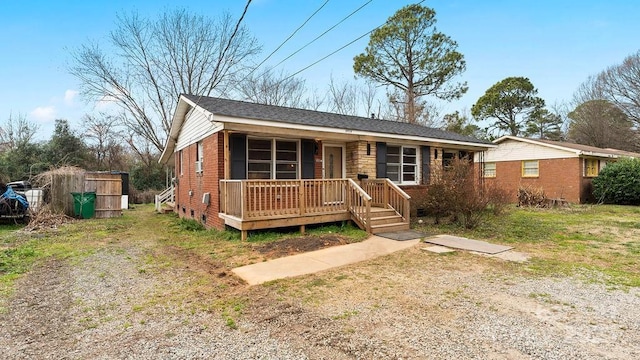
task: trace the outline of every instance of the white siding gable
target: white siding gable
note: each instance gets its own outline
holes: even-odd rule
[[[552,159],[578,157],[577,151],[563,150],[551,147],[525,142],[508,139],[500,143],[497,148],[488,149],[488,150],[484,152],[484,162],[518,161],[523,160],[533,160]]]
[[[210,113],[204,111],[200,109],[191,109],[185,116],[185,120],[179,133],[176,145],[176,151],[178,151],[209,136],[210,135],[219,131],[223,128],[223,124],[218,122],[210,121],[209,118]]]

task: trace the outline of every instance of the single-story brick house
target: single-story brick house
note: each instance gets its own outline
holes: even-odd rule
[[[433,128],[398,122],[192,95],[181,95],[173,118],[169,138],[159,162],[176,165],[174,211],[183,217],[196,219],[207,226],[222,229],[227,225],[241,230],[244,238],[248,230],[300,225],[302,232],[306,224],[350,220],[372,233],[408,228],[411,194],[421,190],[428,184],[432,170],[453,158],[484,151],[494,146],[492,143]]]
[[[572,203],[583,203],[593,201],[591,182],[608,163],[623,157],[640,157],[639,154],[613,149],[606,149],[573,143],[511,136],[504,136],[494,141],[497,147],[488,149],[485,153],[475,153],[475,161],[482,164],[484,181],[490,183],[495,182],[497,186],[507,190],[512,201],[516,203],[519,186],[543,189],[546,196],[552,199],[560,199]]]

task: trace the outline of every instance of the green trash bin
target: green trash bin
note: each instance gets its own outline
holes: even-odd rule
[[[95,213],[95,208],[96,192],[85,192],[81,193],[73,192],[71,194],[74,200],[74,215],[81,218],[86,219],[94,217]]]

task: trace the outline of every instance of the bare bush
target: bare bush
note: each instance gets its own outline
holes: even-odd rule
[[[549,201],[542,188],[536,188],[529,186],[520,186],[518,190],[518,206],[529,207],[545,207],[548,205]]]
[[[491,209],[496,215],[502,212],[508,202],[508,197],[505,191],[494,185],[488,185],[484,183],[472,164],[466,159],[455,160],[452,164],[444,169],[434,172],[432,182],[424,195],[419,197],[420,206],[424,208],[428,214],[433,215],[437,224],[443,217],[450,216],[464,228],[473,228],[479,225],[487,210]]]

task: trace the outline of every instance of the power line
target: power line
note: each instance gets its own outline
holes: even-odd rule
[[[287,77],[281,80],[280,83],[285,81],[308,69],[338,52],[349,46],[378,29],[385,25],[388,21],[388,20],[364,34],[344,45],[336,50],[323,57],[309,65],[299,70]],[[415,5],[419,5],[426,0],[422,0]]]
[[[309,42],[293,53],[288,56],[269,69],[271,70],[275,68],[304,49],[319,39],[338,26],[367,5],[374,0],[369,0],[337,23]]]
[[[263,60],[248,73],[241,81],[243,81],[259,68],[263,64],[281,48],[301,29],[324,7],[330,0],[326,0],[321,6],[302,23],[296,30],[292,33],[274,50]]]

